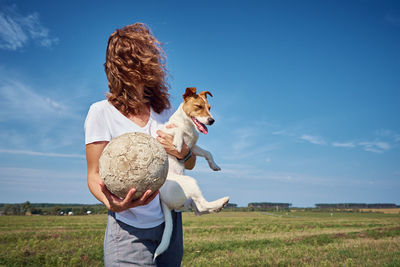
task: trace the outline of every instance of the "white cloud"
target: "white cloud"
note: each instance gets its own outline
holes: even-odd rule
[[[34,202],[79,202],[83,200],[83,203],[87,202],[86,198],[90,196],[86,184],[86,174],[84,170],[70,170],[30,168],[0,167],[1,178],[0,181],[0,202],[18,202],[28,200]]]
[[[334,147],[351,148],[357,148],[357,147],[361,148],[365,151],[377,153],[383,153],[393,148],[396,144],[400,142],[400,135],[390,130],[379,130],[375,132],[379,139],[374,141],[363,141],[361,142],[357,141],[337,142],[333,142],[330,144]],[[303,134],[299,138],[308,142],[312,144],[321,145],[328,144],[323,137]]]
[[[0,48],[11,50],[16,50],[19,48],[23,47],[26,42],[28,41],[28,37],[23,30],[22,31],[21,25],[3,13],[0,13]]]
[[[51,84],[46,88],[37,88],[30,86],[30,82],[25,76],[18,73],[5,67],[0,65],[0,129],[0,148],[17,151],[20,153],[39,155],[31,152],[39,151],[43,153],[55,152],[64,157],[70,153],[77,157],[82,157],[77,154],[82,154],[82,142],[84,134],[83,129],[84,116],[82,106],[71,97],[62,97],[65,93],[58,86],[54,88]],[[3,157],[7,157],[7,154],[2,154]],[[56,155],[42,155],[45,156],[58,156]]]
[[[0,77],[0,103],[1,107],[0,112],[0,121],[9,120],[15,118],[25,118],[27,115],[29,119],[36,118],[43,118],[43,116],[66,115],[68,114],[67,109],[63,104],[47,96],[42,96],[26,85],[18,80]]]
[[[316,136],[307,135],[303,135],[299,138],[301,139],[309,142],[313,144],[320,145],[322,145],[326,144],[326,143],[322,137]]]
[[[374,145],[383,150],[387,150],[391,148],[391,147],[388,143],[384,142],[375,142]]]
[[[375,130],[375,134],[380,137],[383,138],[390,139],[396,143],[400,143],[400,134],[391,130],[385,129],[381,129],[376,131]]]
[[[239,128],[241,129],[236,129],[233,133],[235,137],[235,141],[233,145],[233,148],[234,152],[243,152],[241,151],[246,150],[251,146],[252,146],[254,142],[254,138],[257,134],[257,130],[254,128]]]
[[[286,131],[284,130],[280,130],[272,132],[272,135],[285,135],[286,133]]]
[[[277,136],[294,137],[308,142],[312,144],[319,145],[326,145],[328,144],[333,147],[344,148],[359,148],[367,152],[382,153],[399,146],[400,140],[400,134],[392,130],[384,129],[379,129],[374,132],[375,137],[375,141],[359,141],[363,139],[345,141],[347,142],[335,141],[330,141],[324,137],[319,136],[315,135],[303,134],[296,134],[296,131],[280,130],[274,131],[270,134]]]
[[[44,47],[50,47],[58,42],[58,38],[54,38],[50,37],[48,29],[41,24],[38,13],[33,13],[25,16],[20,14],[16,11],[16,6],[4,8],[0,13],[0,48],[14,51],[22,48],[32,41],[38,45]]]
[[[250,126],[246,126],[233,130],[231,134],[232,141],[231,144],[227,147],[228,151],[223,154],[222,158],[229,161],[236,160],[240,160],[260,158],[266,158],[266,153],[272,150],[276,150],[279,146],[277,144],[269,142],[265,142],[264,134],[265,130],[259,125],[252,125]]]
[[[11,154],[16,154],[32,156],[36,156],[53,157],[72,158],[85,158],[85,156],[80,154],[69,154],[57,153],[39,152],[27,150],[20,150],[4,149],[0,149],[0,153]]]
[[[31,184],[36,184],[37,186],[41,186],[51,181],[59,183],[61,182],[70,183],[76,183],[77,180],[84,180],[85,176],[85,172],[81,171],[77,172],[55,170],[45,169],[23,168],[4,167],[0,167],[0,172],[2,175],[2,179],[0,179],[0,184],[19,184],[28,186]]]
[[[377,153],[382,153],[390,149],[391,147],[391,145],[389,143],[380,141],[374,141],[372,142],[360,142],[359,145],[362,146],[365,151],[367,151]]]
[[[274,135],[279,136],[283,136],[292,137],[297,135],[287,130],[283,129],[280,130],[277,130],[272,132],[271,134]]]
[[[392,146],[389,142],[379,141],[365,141],[363,142],[357,142],[359,143],[353,142],[346,142],[340,143],[342,142],[334,142],[333,141],[332,146],[336,147],[351,148],[360,147],[365,151],[377,153],[382,153],[392,148]]]
[[[218,172],[213,172],[204,161],[199,161],[193,171],[188,171],[186,174],[190,176],[196,177],[196,179],[202,180],[204,176],[211,177],[215,177],[215,179],[221,179],[224,177],[228,177],[228,179],[237,179],[246,183],[250,182],[252,183],[258,181],[277,181],[285,183],[299,183],[304,184],[327,185],[334,183],[336,178],[332,177],[313,176],[312,175],[294,172],[278,171],[273,171],[265,170],[257,166],[243,163],[239,164],[219,164],[222,170]]]
[[[347,142],[343,143],[339,142],[333,142],[332,145],[336,147],[354,148],[356,145],[352,142]]]

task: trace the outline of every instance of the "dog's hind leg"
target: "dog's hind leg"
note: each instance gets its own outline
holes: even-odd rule
[[[215,201],[209,202],[204,198],[200,189],[195,179],[189,176],[172,174],[168,174],[168,177],[167,181],[172,184],[179,185],[180,188],[184,193],[187,199],[192,199],[193,203],[195,206],[196,214],[200,215],[202,214],[220,211],[229,201],[229,197],[222,198]],[[161,191],[161,192],[163,196],[163,191]],[[184,202],[180,205],[185,204]],[[188,203],[186,201],[186,206]]]
[[[225,207],[229,200],[229,197],[225,197],[215,201],[209,202],[202,202],[201,205],[197,205],[195,201],[192,202],[192,207],[196,215],[198,216],[206,214],[219,212]],[[198,202],[197,202],[198,204],[200,203]]]
[[[195,206],[195,211],[196,215],[201,215],[205,214],[218,212],[222,210],[226,205],[229,201],[229,197],[224,197],[217,200],[210,202],[206,201],[204,198],[200,199],[193,200]]]

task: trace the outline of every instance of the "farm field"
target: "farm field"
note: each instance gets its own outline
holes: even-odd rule
[[[400,214],[366,213],[341,213],[313,212],[225,212],[197,217],[187,212],[183,214],[184,228],[184,255],[182,266],[400,266]],[[89,216],[0,216],[0,266],[102,266],[103,254],[102,250],[104,229],[106,225],[106,215],[91,215]]]

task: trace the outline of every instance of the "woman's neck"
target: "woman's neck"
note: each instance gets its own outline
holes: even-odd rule
[[[138,114],[135,115],[131,114],[126,115],[127,118],[139,126],[142,127],[146,126],[149,120],[150,116],[150,107],[146,105],[140,106]]]

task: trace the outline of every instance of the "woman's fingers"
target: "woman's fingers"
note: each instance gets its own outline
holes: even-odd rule
[[[130,190],[126,196],[123,201],[123,205],[127,205],[125,204],[130,203],[133,201],[134,194],[136,193],[136,189],[134,188],[130,189]]]
[[[157,137],[158,142],[160,142],[168,154],[174,155],[176,150],[175,146],[173,144],[173,136],[172,136],[161,131],[157,131],[158,136]]]
[[[147,190],[139,199],[135,200],[133,200],[135,194],[137,190],[134,188],[131,189],[123,200],[114,195],[108,190],[103,181],[101,182],[100,183],[101,189],[104,194],[108,200],[110,207],[110,209],[116,212],[122,211],[131,208],[139,206],[146,205],[152,201],[156,196],[159,192],[159,190],[155,191],[154,194],[151,190]]]
[[[153,193],[145,200],[144,205],[148,204],[149,203],[156,197],[159,192],[159,190],[158,190]]]
[[[173,124],[170,124],[166,125],[166,128],[173,128],[178,127],[176,125],[172,123]]]
[[[176,148],[173,143],[173,141],[174,137],[171,135],[164,132],[160,130],[157,131],[158,136],[157,139],[163,146],[167,153],[180,159],[184,158],[189,152],[189,148],[183,140],[181,152],[178,152]],[[171,128],[176,127],[175,125],[171,124]]]
[[[159,190],[155,191],[154,194],[151,190],[147,190],[140,199],[140,200],[143,204],[144,205],[145,205],[151,202],[156,196],[159,192]]]
[[[163,140],[168,141],[172,142],[173,138],[173,136],[164,132],[160,130],[157,131],[158,137],[161,139],[165,139]]]
[[[151,190],[147,190],[140,198],[138,201],[140,203],[142,204],[140,205],[143,205],[148,197],[150,196],[152,192]]]

